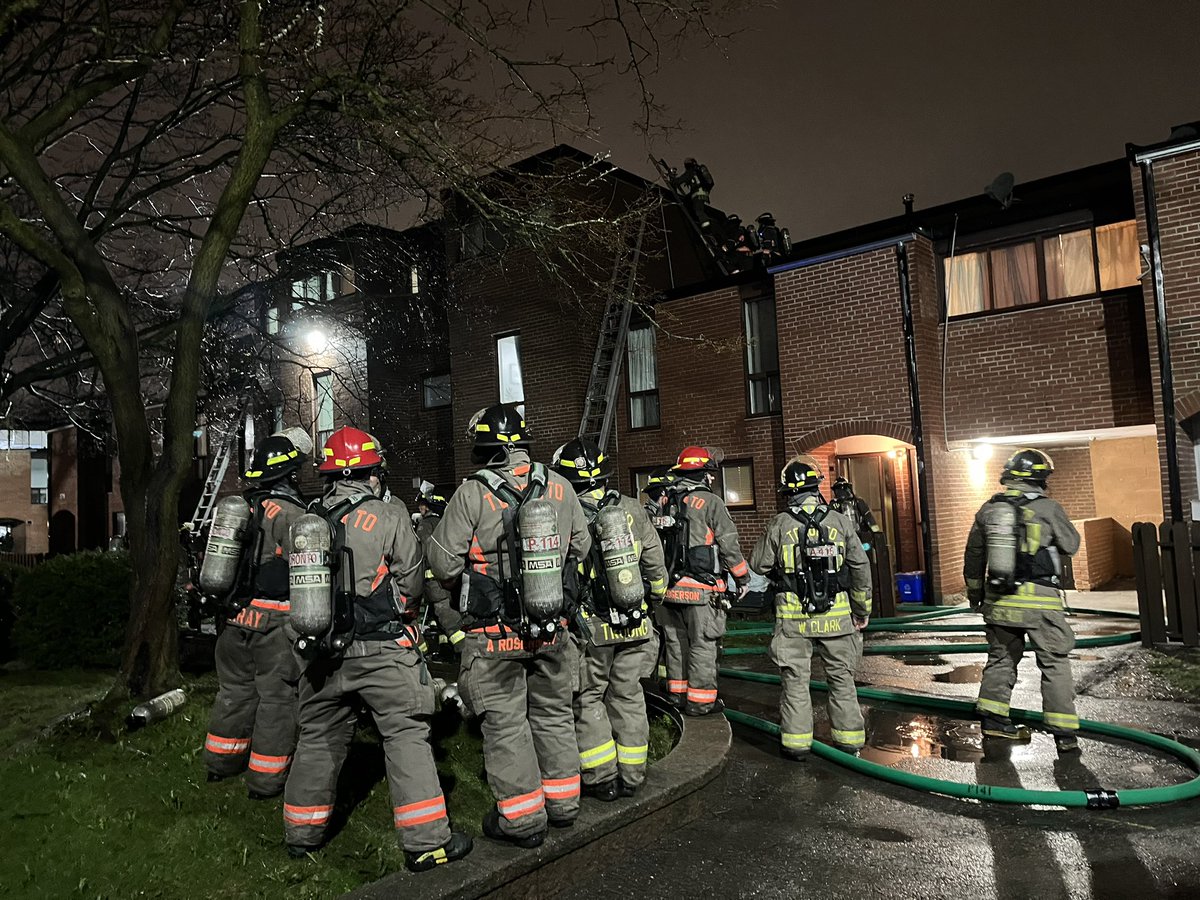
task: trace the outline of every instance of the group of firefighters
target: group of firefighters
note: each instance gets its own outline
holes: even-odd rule
[[[612,468],[601,448],[581,437],[558,448],[548,466],[530,459],[530,431],[518,406],[498,405],[479,411],[468,425],[474,473],[447,499],[423,487],[414,517],[387,488],[384,447],[368,432],[347,426],[329,436],[316,463],[328,489],[310,505],[299,493],[299,471],[312,445],[298,428],[267,437],[254,451],[243,498],[226,498],[217,509],[200,578],[201,589],[224,597],[226,620],[215,649],[220,685],[206,737],[205,758],[210,781],[243,774],[252,800],[282,796],[285,837],[290,855],[301,857],[325,843],[334,814],[338,776],[365,706],[382,737],[395,824],[408,868],[418,872],[467,856],[471,837],[452,831],[429,740],[431,717],[440,703],[439,682],[429,672],[419,614],[422,596],[458,658],[457,692],[468,714],[479,719],[487,779],[496,801],[481,823],[485,836],[524,848],[539,847],[550,827],[572,827],[584,794],[605,802],[634,796],[645,779],[650,731],[641,681],[665,665],[665,697],[689,717],[721,713],[716,665],[729,607],[749,590],[751,570],[771,578],[776,623],[768,654],[782,674],[781,753],[804,760],[814,740],[808,673],[815,652],[830,684],[829,714],[833,744],[854,754],[867,740],[854,682],[871,609],[870,545],[879,531],[867,507],[840,478],[828,503],[819,489],[824,476],[813,460],[798,456],[779,473],[782,506],[746,561],[729,510],[714,488],[719,463],[707,449],[695,445],[649,477],[645,505],[611,488]],[[978,704],[986,737],[1021,738],[1008,716],[1008,702],[1027,635],[1042,670],[1046,720],[1064,752],[1074,748],[1075,715],[1068,652],[1073,644],[1058,588],[1059,553],[1074,553],[1079,539],[1057,503],[1045,496],[1049,457],[1027,449],[1009,459],[1001,480],[1005,489],[981,508],[968,544],[965,573],[971,605],[982,606],[991,650]]]

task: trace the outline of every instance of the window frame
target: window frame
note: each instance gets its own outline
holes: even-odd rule
[[[521,334],[519,330],[498,333],[493,336],[497,382],[496,381],[498,403],[520,405],[526,402],[526,393],[523,361],[521,349]],[[520,400],[504,399],[504,387],[501,366],[500,342],[509,338],[515,338],[515,352],[518,371],[520,374],[521,394]]]
[[[336,419],[336,403],[334,374],[332,370],[328,369],[312,373],[313,394],[312,399],[312,433],[315,448],[322,448],[330,435],[337,430]],[[329,412],[332,423],[330,429],[320,429],[320,415],[321,411],[320,400],[322,391],[321,386],[321,379],[328,379]]]
[[[662,466],[640,466],[638,467],[631,467],[629,470],[631,495],[636,499],[640,500],[643,492],[643,488],[639,483],[639,478],[643,477],[647,478]]]
[[[48,450],[35,450],[30,452],[30,505],[40,506],[49,504],[50,479],[50,454]],[[34,460],[45,461],[45,479],[46,483],[44,487],[38,487],[33,484],[34,476]]]
[[[1010,313],[1123,294],[1139,287],[1135,284],[1103,290],[1097,233],[1098,228],[1137,220],[1120,219],[1113,222],[1079,222],[1050,229],[977,244],[969,244],[955,250],[954,259],[979,253],[984,254],[986,263],[986,294],[984,307],[967,313],[949,314],[950,298],[947,270],[951,255],[939,255],[938,279],[941,287],[943,316],[949,320],[958,321],[977,317]],[[1050,299],[1045,246],[1047,241],[1086,230],[1090,238],[1092,279],[1094,287],[1092,291]],[[1030,243],[1035,246],[1038,287],[1038,296],[1036,302],[1005,307],[996,307],[996,291],[992,260],[992,253]]]
[[[746,347],[743,357],[745,404],[745,418],[762,418],[782,415],[782,384],[778,348],[778,324],[776,302],[772,291],[752,297],[742,297],[742,332]],[[749,305],[764,302],[770,303],[771,315],[775,323],[775,352],[774,369],[768,369],[755,373],[751,373],[749,320],[748,309]],[[765,411],[754,412],[754,384],[766,381],[769,390],[773,379],[776,389],[775,395],[778,408],[772,409],[769,402]]]
[[[757,508],[757,492],[755,478],[754,459],[751,457],[739,458],[722,460],[718,467],[718,484],[713,487],[719,487],[719,495],[728,509],[740,511],[753,510]],[[727,498],[725,480],[725,468],[743,468],[749,469],[749,481],[751,493],[751,497],[749,502],[730,503]]]
[[[631,326],[629,330],[630,336],[635,331],[649,331],[654,338],[651,342],[651,350],[654,360],[654,388],[634,392],[632,384],[632,367],[630,359],[631,344],[627,336],[625,352],[626,390],[628,400],[627,411],[630,431],[653,431],[661,428],[662,414],[658,372],[657,343],[654,324],[649,322]],[[654,396],[654,405],[655,415],[653,424],[634,426],[634,400]]]
[[[451,379],[451,374],[449,371],[427,372],[421,376],[421,410],[436,410],[450,408],[453,404],[453,385]],[[427,404],[427,397],[428,383],[431,378],[442,378],[446,378],[446,385],[447,389],[446,402],[433,405]]]

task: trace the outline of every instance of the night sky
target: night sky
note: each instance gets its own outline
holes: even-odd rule
[[[685,127],[668,141],[654,140],[653,151],[677,166],[690,155],[707,164],[715,180],[712,204],[747,220],[768,209],[799,239],[902,213],[902,194],[915,193],[917,209],[979,193],[1000,171],[1013,171],[1018,183],[1123,156],[1126,142],[1153,143],[1166,139],[1171,125],[1200,119],[1199,2],[1088,0],[1084,2],[808,2],[780,0],[778,7],[741,16],[730,23],[743,30],[722,51],[699,48],[665,64],[654,84],[658,98]],[[598,106],[601,141],[583,150],[612,150],[611,162],[653,179],[645,143],[629,126],[637,111],[631,97],[610,91]]]

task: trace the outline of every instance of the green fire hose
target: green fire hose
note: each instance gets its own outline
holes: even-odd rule
[[[949,655],[988,652],[989,648],[986,643],[929,644],[921,645],[891,644],[874,643],[863,645],[863,655]],[[1075,649],[1095,648],[1135,643],[1140,640],[1140,630],[1128,633],[1076,639]],[[723,648],[722,655],[726,656],[739,655],[764,655],[768,648],[764,646]],[[1032,646],[1026,645],[1026,652],[1033,650]]]
[[[1120,790],[1036,790],[990,785],[966,784],[923,776],[877,764],[814,741],[812,750],[816,755],[857,772],[906,787],[961,798],[1000,803],[1096,809],[1113,809],[1121,805],[1134,806],[1154,805],[1193,799],[1200,796],[1200,753],[1171,739],[1119,725],[1080,719],[1080,731],[1136,743],[1175,756],[1198,774],[1186,783],[1152,788]],[[950,713],[962,717],[975,717],[973,705],[963,701],[919,696],[872,688],[858,688],[859,698],[890,702]],[[728,708],[724,714],[732,721],[778,737],[780,729],[775,723]],[[721,668],[721,677],[778,685],[781,679],[777,675]],[[1012,708],[1011,716],[1018,721],[1042,722],[1042,713]],[[828,684],[812,680],[811,688],[828,691]]]
[[[871,619],[866,630],[870,632],[949,632],[982,631],[982,623],[969,623],[958,625],[924,624],[931,619],[974,614],[969,606],[943,607],[903,616]],[[773,622],[760,622],[732,623],[726,628],[726,634],[737,635],[770,634],[774,628]],[[1139,620],[1139,613],[1089,608],[1072,608],[1070,613]]]

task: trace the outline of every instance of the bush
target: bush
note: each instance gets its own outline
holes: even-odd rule
[[[119,664],[125,628],[128,618],[132,572],[128,553],[87,551],[79,553],[54,557],[22,575],[17,583],[14,595],[15,621],[11,638],[16,655],[37,668],[54,669],[72,667],[113,667]]]
[[[18,576],[24,573],[25,569],[10,563],[0,563],[0,662],[7,661],[11,656],[11,636],[14,618],[13,594]]]

